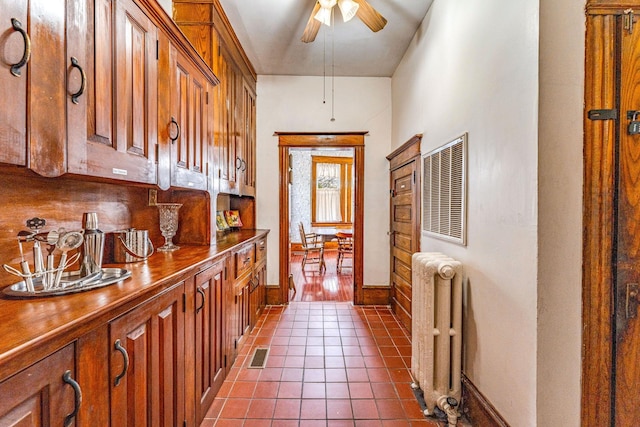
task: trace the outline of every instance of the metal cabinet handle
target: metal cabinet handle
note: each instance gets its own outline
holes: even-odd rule
[[[78,100],[80,96],[84,93],[86,85],[86,73],[80,65],[78,61],[75,57],[71,57],[71,66],[78,69],[81,75],[81,86],[79,90],[71,95],[71,99],[73,104],[78,104]]]
[[[171,136],[171,132],[169,132],[169,137],[172,142],[172,145],[177,140],[180,138],[181,131],[180,127],[178,123],[174,117],[171,117],[170,124],[169,126],[171,126],[171,124],[174,124],[176,128],[176,133],[175,137],[173,137]]]
[[[236,157],[236,168],[237,170],[241,169],[242,165],[242,159],[240,157]]]
[[[124,362],[123,370],[120,374],[115,377],[114,386],[118,386],[126,374],[128,370],[129,364],[129,357],[127,352],[125,348],[121,344],[121,340],[117,339],[114,344],[114,348],[122,354]]]
[[[10,70],[11,74],[17,77],[21,76],[21,69],[28,61],[30,57],[31,51],[31,44],[29,36],[26,32],[22,27],[22,23],[15,18],[11,18],[12,26],[14,30],[19,32],[22,36],[24,41],[24,50],[22,58],[18,63],[11,65]]]
[[[63,381],[68,384],[73,388],[75,397],[74,404],[74,409],[72,413],[68,414],[65,418],[64,423],[64,427],[69,427],[77,415],[79,411],[82,401],[82,394],[81,389],[79,385],[76,381],[72,379],[70,370],[67,370],[63,375]]]
[[[243,158],[241,161],[242,167],[241,165],[241,169],[243,172],[246,171],[246,162]]]
[[[197,293],[199,293],[202,297],[202,302],[200,306],[196,308],[196,314],[197,314],[204,308],[206,300],[206,295],[203,290],[199,287],[197,288],[196,289]]]

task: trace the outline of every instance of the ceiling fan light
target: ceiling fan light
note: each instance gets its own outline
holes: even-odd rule
[[[331,8],[329,8],[321,7],[318,11],[314,17],[314,19],[315,19],[319,21],[323,24],[329,26],[331,25]]]
[[[338,5],[341,11],[343,18],[344,22],[351,20],[356,14],[360,5],[352,0],[338,0]]]

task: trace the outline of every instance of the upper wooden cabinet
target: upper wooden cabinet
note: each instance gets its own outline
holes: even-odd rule
[[[170,49],[170,117],[162,117],[168,128],[168,136],[170,141],[171,175],[171,185],[174,186],[206,190],[208,186],[209,147],[210,141],[209,124],[212,120],[209,96],[214,83],[209,80],[177,49],[171,44]]]
[[[68,143],[69,161],[68,172],[72,173],[144,183],[155,184],[157,180],[156,149],[157,135],[157,105],[158,101],[157,70],[158,30],[154,23],[137,4],[130,0],[77,0],[86,11],[89,21],[86,30],[86,38],[89,42],[85,55],[87,88],[85,118],[72,124],[74,128]]]
[[[78,10],[70,0],[38,0],[22,1],[0,0],[0,7],[3,11],[0,23],[0,49],[3,53],[0,59],[0,96],[4,101],[0,110],[0,163],[27,166],[41,175],[53,177],[64,173],[66,167],[67,109],[76,109],[71,97],[81,92],[81,71],[83,55],[84,8]]]
[[[214,164],[213,176],[216,190],[222,193],[245,196],[255,196],[256,90],[256,79],[255,74],[231,28],[217,0],[177,0],[173,2],[174,10],[174,19],[199,53],[219,78],[220,83],[213,92],[213,151],[211,157]]]

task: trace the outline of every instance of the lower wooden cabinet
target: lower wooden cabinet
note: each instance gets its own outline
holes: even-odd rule
[[[183,425],[185,419],[184,346],[184,321],[185,315],[183,303],[184,283],[180,282],[164,292],[131,311],[110,322],[109,326],[110,352],[109,358],[111,389],[110,393],[111,419],[111,426],[137,426],[170,427]]]
[[[0,382],[0,426],[109,426],[196,427],[200,425],[246,339],[265,306],[266,254],[266,237],[245,243],[176,278],[176,283],[129,307],[113,307],[114,313],[104,312],[106,320],[70,338],[68,345]]]
[[[194,345],[195,355],[195,378],[196,424],[199,425],[213,401],[225,378],[227,363],[226,328],[226,301],[225,258],[195,275],[195,310],[194,321],[195,341]]]
[[[0,426],[69,426],[75,424],[75,417],[80,407],[82,391],[80,386],[75,380],[75,358],[74,343],[65,347],[6,380],[0,383]]]

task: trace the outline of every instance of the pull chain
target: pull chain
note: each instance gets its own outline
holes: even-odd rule
[[[332,40],[331,38],[332,46],[331,45],[332,51],[331,53],[332,57],[332,83],[331,106],[332,112],[330,121],[333,122],[335,121],[334,109],[335,87],[335,48],[334,50],[335,42],[335,32],[334,11],[334,7],[331,10],[331,24]]]

